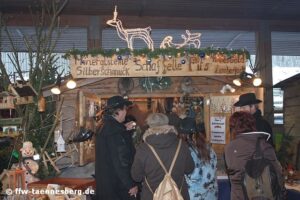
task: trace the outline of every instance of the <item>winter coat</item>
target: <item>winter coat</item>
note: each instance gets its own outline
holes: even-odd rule
[[[185,176],[187,181],[190,200],[207,200],[205,199],[213,200],[217,200],[218,198],[218,188],[216,172],[217,168],[216,169],[217,161],[217,157],[214,151],[211,147],[207,147],[210,149],[210,158],[209,162],[205,162],[198,157],[198,152],[194,147],[190,146],[189,148],[191,152],[191,154],[195,164],[195,168],[193,172],[190,174]]]
[[[274,148],[273,135],[273,134],[271,126],[268,121],[263,118],[260,110],[259,109],[252,115],[255,117],[256,121],[256,130],[258,131],[265,132],[270,134],[270,139],[269,137],[268,143],[271,144]]]
[[[97,200],[126,200],[130,199],[128,193],[129,189],[135,186],[135,182],[131,179],[130,171],[134,156],[135,152],[134,146],[132,142],[131,134],[127,131],[125,126],[117,121],[111,116],[107,116],[104,120],[104,124],[102,128],[98,131],[96,138],[96,163],[95,167],[96,185],[96,194]]]
[[[150,149],[144,142],[138,146],[132,167],[131,172],[133,179],[138,182],[143,182],[141,198],[143,200],[153,200],[153,195],[145,182],[145,177],[147,177],[147,180],[152,190],[154,192],[163,179],[165,174],[162,168]],[[155,150],[166,167],[168,171],[175,154],[179,141],[176,135],[176,129],[172,126],[166,125],[153,128],[149,128],[145,133],[143,137],[146,142],[153,146]],[[187,144],[183,142],[173,169],[172,174],[171,174],[179,189],[181,188],[182,195],[185,200],[189,200],[189,198],[186,181],[185,182],[184,174],[188,174],[192,172],[194,168],[194,164],[189,150]]]
[[[241,134],[239,135],[227,145],[225,147],[225,160],[229,177],[231,184],[231,200],[244,200],[245,198],[243,193],[241,181],[242,177],[243,172],[244,174],[246,162],[251,159],[252,156],[256,149],[256,143],[258,138],[264,137],[264,135],[253,132],[254,133]],[[274,149],[270,144],[263,140],[261,144],[262,151],[265,158],[270,160],[276,171],[277,177],[280,183],[283,183],[282,168],[276,157]]]

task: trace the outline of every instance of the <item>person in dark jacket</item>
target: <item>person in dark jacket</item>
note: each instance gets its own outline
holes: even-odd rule
[[[248,112],[252,114],[255,117],[256,121],[256,130],[259,131],[266,132],[270,134],[270,139],[269,137],[268,143],[270,143],[274,148],[273,135],[273,134],[271,126],[268,121],[263,118],[262,115],[261,111],[258,108],[258,104],[262,102],[261,100],[257,99],[254,93],[247,93],[240,95],[239,100],[239,101],[234,104],[235,107],[240,107],[240,111]]]
[[[234,139],[230,143],[225,146],[225,161],[231,185],[231,200],[246,200],[247,198],[245,192],[243,188],[243,175],[245,172],[245,166],[248,160],[250,160],[256,149],[257,140],[260,140],[260,147],[263,153],[264,158],[270,161],[273,166],[275,170],[278,183],[280,186],[281,191],[273,191],[281,193],[280,192],[284,193],[284,180],[282,172],[282,168],[278,160],[277,160],[275,152],[271,145],[265,141],[265,136],[270,134],[263,132],[257,132],[255,126],[255,118],[250,113],[246,112],[235,112],[230,118],[229,126]]]
[[[131,167],[135,153],[135,149],[131,139],[131,135],[127,132],[132,129],[135,123],[129,122],[123,125],[127,111],[127,107],[132,103],[120,96],[114,96],[108,99],[104,117],[104,123],[101,129],[99,129],[96,138],[96,163],[95,167],[96,187],[96,200],[125,200],[134,199],[138,191],[136,184],[131,177],[130,172]]]
[[[131,171],[132,177],[136,182],[143,182],[141,197],[142,200],[153,200],[153,194],[165,176],[165,173],[158,161],[149,147],[147,143],[151,145],[155,150],[168,171],[169,169],[179,143],[179,139],[177,137],[177,132],[174,126],[168,125],[169,121],[167,115],[160,113],[154,113],[149,115],[146,121],[150,128],[144,133],[143,138],[145,142],[140,144],[137,149]],[[181,188],[181,194],[185,200],[189,200],[188,190],[184,175],[192,172],[194,168],[194,163],[187,145],[184,141],[183,141],[171,175],[173,179],[176,183],[179,189]],[[144,182],[146,177],[149,186]]]

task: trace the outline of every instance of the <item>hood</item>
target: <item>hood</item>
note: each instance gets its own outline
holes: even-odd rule
[[[151,145],[155,148],[167,148],[175,144],[177,140],[177,132],[174,126],[166,125],[162,125],[164,126],[159,126],[147,129],[143,136],[143,140]]]
[[[240,137],[244,137],[255,138],[262,137],[266,137],[266,141],[268,141],[270,139],[271,135],[269,133],[265,132],[246,132],[248,133],[243,133],[237,136],[237,138]]]

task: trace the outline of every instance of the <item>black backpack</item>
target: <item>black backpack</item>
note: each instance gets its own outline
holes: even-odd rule
[[[242,183],[244,195],[247,200],[281,200],[285,199],[285,193],[284,184],[280,183],[278,176],[274,167],[270,160],[266,159],[261,149],[261,141],[264,138],[258,138],[256,144],[256,149],[250,160],[246,161],[245,170],[242,176]]]

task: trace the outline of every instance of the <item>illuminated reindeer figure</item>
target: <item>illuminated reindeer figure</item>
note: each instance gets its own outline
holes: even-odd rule
[[[154,50],[152,37],[150,37],[151,27],[142,28],[128,29],[124,29],[122,25],[122,22],[118,19],[117,18],[118,13],[117,12],[117,6],[115,6],[114,14],[113,19],[107,21],[106,24],[110,25],[111,26],[116,27],[118,35],[121,39],[126,41],[129,49],[133,50],[133,40],[136,38],[142,39],[147,45],[149,49]]]
[[[163,48],[174,47],[178,49],[183,47],[187,45],[193,45],[195,49],[196,48],[200,48],[201,43],[200,40],[201,33],[190,33],[190,31],[188,30],[186,30],[186,35],[183,35],[182,33],[181,37],[182,37],[184,41],[182,42],[184,43],[178,44],[172,42],[173,38],[172,36],[166,36],[163,40],[160,46],[160,48]]]

